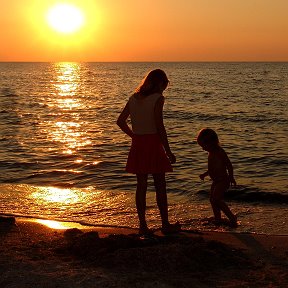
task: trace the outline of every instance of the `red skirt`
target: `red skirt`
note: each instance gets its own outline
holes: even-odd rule
[[[159,173],[172,172],[173,170],[169,160],[166,154],[163,146],[161,142],[158,134],[147,134],[145,135],[134,135],[132,138],[132,143],[127,160],[126,171],[130,173],[137,174],[154,174]]]

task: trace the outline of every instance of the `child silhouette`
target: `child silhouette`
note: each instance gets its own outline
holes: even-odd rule
[[[197,142],[204,150],[208,152],[208,171],[207,171],[199,176],[202,181],[207,175],[212,179],[212,183],[210,193],[210,201],[214,215],[215,224],[219,224],[222,222],[221,217],[221,211],[223,211],[230,221],[230,225],[233,227],[237,227],[237,218],[231,211],[227,205],[224,201],[224,192],[228,190],[230,184],[236,185],[233,173],[233,167],[229,158],[224,150],[219,143],[218,136],[214,130],[207,128],[200,131],[197,137]]]

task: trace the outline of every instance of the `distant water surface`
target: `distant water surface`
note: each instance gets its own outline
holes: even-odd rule
[[[288,176],[288,116],[288,63],[0,63],[0,184],[0,213],[98,224],[137,227],[137,218],[134,205],[135,177],[124,172],[130,141],[115,124],[118,115],[129,97],[148,71],[159,67],[166,71],[170,80],[170,85],[165,93],[166,99],[164,116],[171,147],[177,158],[173,173],[168,173],[167,180],[171,220],[181,220],[187,228],[212,229],[216,227],[204,226],[202,219],[212,215],[208,200],[209,181],[201,182],[198,175],[206,169],[207,155],[195,141],[196,134],[202,127],[211,127],[218,132],[221,143],[233,162],[238,186],[230,190],[226,197],[229,204],[238,215],[241,225],[237,231],[283,234],[288,234]],[[148,194],[148,220],[151,226],[159,227],[159,217],[151,182]]]

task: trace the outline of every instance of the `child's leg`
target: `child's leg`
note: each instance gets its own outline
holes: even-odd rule
[[[224,212],[224,213],[229,219],[230,221],[234,226],[237,222],[237,217],[232,213],[230,209],[224,201],[224,193],[229,187],[229,183],[226,183],[226,181],[222,181],[224,182],[220,182],[214,185],[213,196],[213,201],[214,205],[218,207],[218,209],[219,209]]]
[[[214,217],[216,223],[221,221],[221,210],[218,206],[216,201],[215,200],[216,196],[215,198],[215,186],[217,186],[213,183],[212,182],[210,193],[210,203],[213,211]]]
[[[169,225],[168,216],[168,205],[166,189],[166,184],[165,173],[160,173],[158,174],[153,174],[154,184],[156,192],[156,198],[157,204],[159,209],[162,222],[162,227]]]
[[[139,221],[140,226],[140,230],[144,232],[146,230],[148,230],[146,220],[145,214],[146,210],[146,199],[147,183],[148,175],[146,174],[137,174],[137,180],[136,199],[136,205]]]

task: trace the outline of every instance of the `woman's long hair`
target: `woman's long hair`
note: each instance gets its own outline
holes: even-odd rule
[[[162,92],[164,87],[164,91],[168,85],[169,81],[164,71],[160,69],[156,69],[151,71],[150,71],[144,79],[139,87],[135,90],[135,94],[140,94],[144,96],[152,95],[153,93]]]

